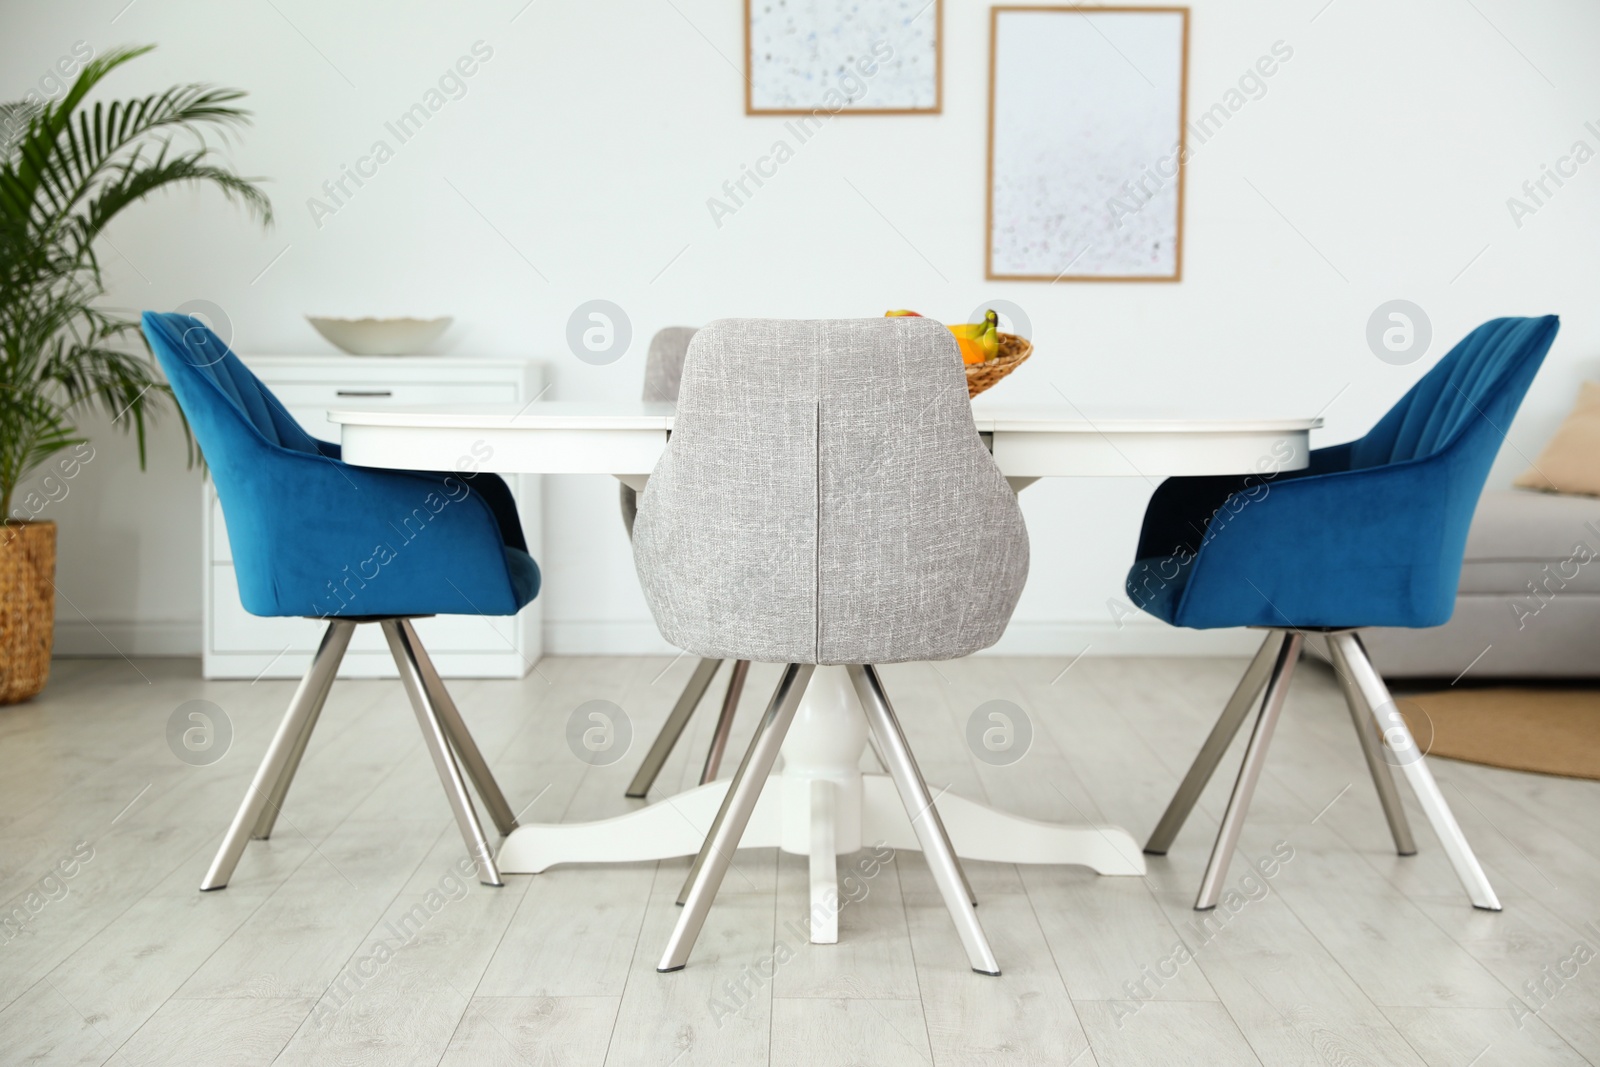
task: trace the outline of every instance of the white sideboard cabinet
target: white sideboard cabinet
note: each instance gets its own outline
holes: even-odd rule
[[[543,388],[541,366],[523,359],[409,356],[389,358],[330,355],[261,355],[241,357],[312,436],[337,443],[338,430],[325,419],[329,408],[401,406],[421,404],[527,403]],[[203,494],[203,674],[208,678],[299,677],[305,671],[326,624],[312,619],[249,616],[240,601],[224,518],[212,483],[207,478]],[[542,654],[540,598],[513,617],[443,616],[417,620],[416,630],[443,677],[522,677]],[[359,626],[340,669],[341,677],[394,677],[397,672],[379,626]],[[540,478],[523,474],[506,478],[516,497],[531,555],[541,561]]]

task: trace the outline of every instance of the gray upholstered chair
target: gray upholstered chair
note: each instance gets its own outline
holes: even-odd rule
[[[956,344],[947,329],[931,320],[906,317],[839,321],[722,320],[696,334],[686,361],[674,433],[640,501],[634,540],[636,566],[657,624],[670,642],[698,656],[784,663],[786,667],[697,861],[684,909],[659,968],[666,972],[684,966],[817,663],[846,666],[975,971],[999,973],[936,810],[873,664],[959,658],[999,640],[1027,577],[1028,540],[1016,498],[976,432]]]
[[[723,662],[721,658],[701,658],[625,793],[629,798],[645,798]],[[684,361],[696,327],[664,327],[655,334],[648,350],[642,399],[646,401],[677,402]],[[701,785],[716,779],[749,666],[748,660],[737,660],[733,666],[713,736],[700,774]],[[622,516],[630,538],[633,534],[637,505],[636,490],[624,484],[620,488]]]

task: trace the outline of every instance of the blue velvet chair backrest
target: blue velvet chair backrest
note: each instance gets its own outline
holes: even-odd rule
[[[142,327],[204,455],[224,513],[241,603],[251,614],[267,616],[513,614],[538,592],[537,565],[527,555],[511,492],[496,476],[371,469],[343,464],[340,446],[314,439],[218,337],[191,316],[146,311]]]
[[[144,321],[147,329],[155,330],[167,343],[154,346],[155,353],[187,413],[193,404],[241,430],[250,429],[269,445],[315,455],[320,453],[317,442],[292,417],[273,394],[213,332],[191,317],[173,313],[148,313]],[[230,435],[196,430],[209,463],[215,463],[230,447]]]
[[[1350,466],[1357,469],[1424,458],[1457,444],[1481,455],[1485,474],[1559,324],[1555,315],[1538,318],[1499,318],[1481,325],[1461,341],[1398,401],[1367,435],[1350,445]]]
[[[1128,589],[1135,602],[1175,624],[1200,628],[1231,626],[1437,626],[1451,618],[1470,523],[1488,474],[1514,416],[1560,326],[1556,316],[1494,319],[1472,332],[1401,398],[1362,439],[1313,451],[1309,468],[1274,479],[1180,478],[1163,483],[1150,503]],[[1170,575],[1169,553],[1190,559]]]
[[[213,332],[193,317],[175,313],[145,312],[142,323],[146,336],[174,391],[207,464],[224,513],[242,602],[253,615],[312,614],[312,597],[290,593],[298,584],[286,577],[296,571],[295,561],[309,561],[314,538],[308,539],[303,521],[298,536],[284,537],[285,515],[298,513],[297,505],[316,498],[313,478],[303,474],[303,463],[327,464],[340,454],[337,446],[319,442],[303,430],[274,395]]]

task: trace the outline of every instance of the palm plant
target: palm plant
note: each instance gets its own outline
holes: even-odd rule
[[[210,184],[265,223],[271,222],[271,204],[256,184],[217,159],[214,140],[225,141],[228,131],[249,124],[249,112],[232,105],[246,94],[238,90],[190,84],[132,100],[85,105],[85,98],[110,71],[152,50],[146,47],[116,49],[88,62],[62,99],[40,105],[0,104],[0,516],[9,522],[12,495],[19,482],[53,455],[84,440],[74,420],[87,409],[103,410],[121,430],[134,432],[144,465],[147,425],[170,409],[171,393],[146,350],[127,342],[136,324],[94,304],[105,292],[95,242],[120,211],[161,189],[188,184]]]

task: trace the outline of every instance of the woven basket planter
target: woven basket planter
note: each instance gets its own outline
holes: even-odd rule
[[[998,382],[1029,357],[1033,346],[1026,338],[999,331],[999,350],[995,358],[978,364],[967,364],[965,368],[970,398],[975,397]]]
[[[0,526],[0,705],[22,702],[41,692],[48,678],[53,640],[53,626],[56,525],[51,521],[40,522],[6,523]]]

